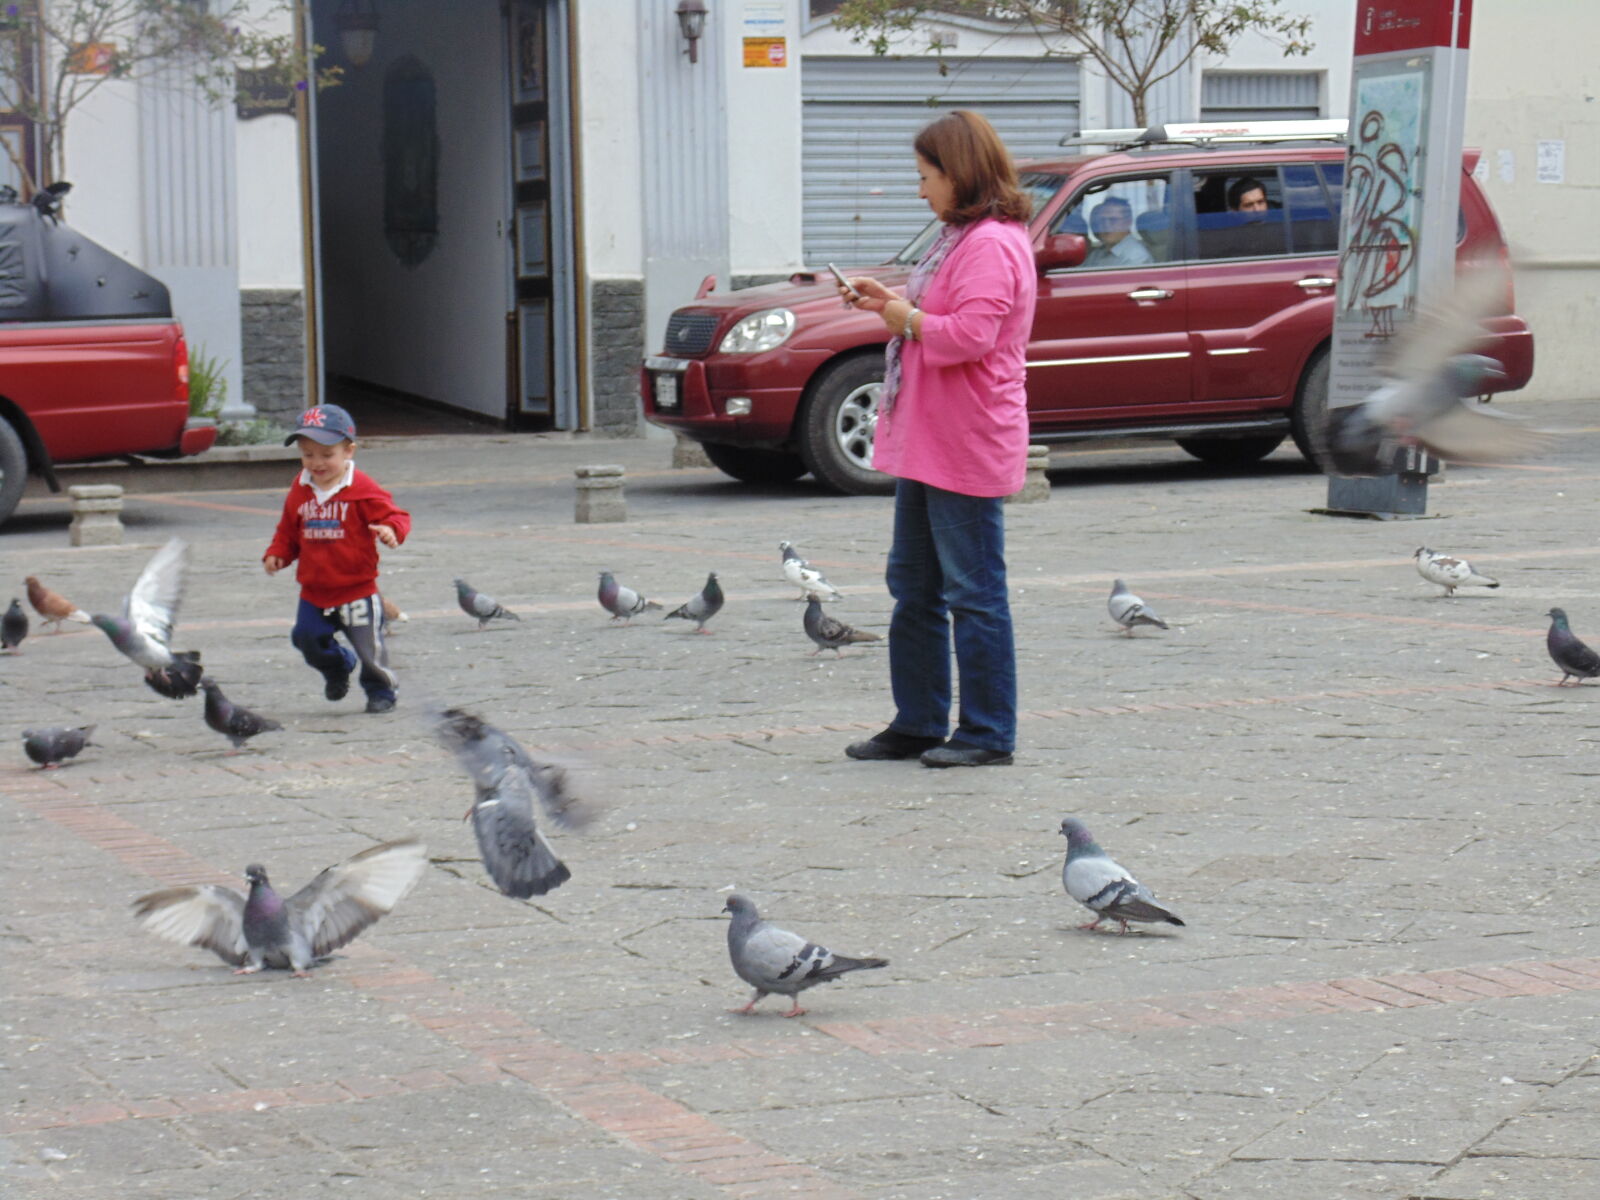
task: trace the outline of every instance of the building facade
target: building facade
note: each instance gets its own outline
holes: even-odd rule
[[[291,413],[332,388],[405,398],[512,429],[637,432],[639,358],[660,346],[668,314],[703,287],[733,288],[827,261],[856,266],[889,256],[925,222],[908,143],[920,124],[952,106],[984,110],[1020,157],[1055,155],[1064,136],[1131,122],[1129,103],[1085,55],[1042,53],[1038,39],[974,21],[949,20],[933,29],[941,52],[929,56],[925,31],[881,58],[832,27],[833,0],[707,0],[704,26],[691,41],[670,0],[309,0],[299,15],[301,39],[343,72],[338,85],[260,104],[208,105],[173,80],[107,83],[75,118],[66,153],[74,225],[167,281],[193,344],[225,365],[230,415]],[[1600,235],[1584,220],[1600,182],[1600,107],[1583,47],[1600,42],[1600,9],[1584,0],[1551,0],[1537,29],[1510,0],[1479,0],[1474,16],[1479,53],[1473,61],[1467,140],[1484,148],[1485,183],[1520,258],[1519,306],[1540,337],[1534,394],[1581,395],[1593,386],[1575,360],[1600,290]],[[1264,38],[1244,37],[1224,59],[1197,57],[1151,91],[1151,120],[1344,117],[1356,6],[1340,0],[1288,2],[1313,18],[1313,54],[1290,59]]]

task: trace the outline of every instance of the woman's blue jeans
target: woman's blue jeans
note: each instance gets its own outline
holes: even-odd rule
[[[892,690],[898,713],[889,728],[912,737],[946,737],[952,698],[950,642],[952,620],[960,689],[959,718],[953,741],[1005,753],[1015,750],[1016,678],[1013,632],[1008,600],[1004,556],[1003,499],[972,497],[904,479],[897,482],[893,544],[888,557],[887,586],[896,603],[891,621],[889,647]]]

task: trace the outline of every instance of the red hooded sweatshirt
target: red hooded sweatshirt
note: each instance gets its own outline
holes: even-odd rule
[[[358,469],[354,469],[350,483],[319,502],[301,473],[289,490],[274,539],[263,557],[277,557],[286,564],[298,560],[297,578],[303,599],[320,608],[333,608],[374,594],[379,566],[378,542],[368,525],[388,524],[403,544],[411,526],[410,514],[396,506],[388,492]]]

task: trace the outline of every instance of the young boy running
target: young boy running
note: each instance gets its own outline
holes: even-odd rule
[[[346,409],[326,403],[305,411],[285,445],[298,444],[303,469],[286,496],[283,515],[262,563],[269,576],[299,558],[297,577],[302,592],[291,640],[309,664],[325,678],[325,698],[336,702],[348,693],[350,676],[359,662],[367,713],[389,712],[396,706],[396,679],[387,667],[382,604],[376,585],[379,557],[375,542],[397,548],[410,531],[411,515],[395,505],[389,493],[354,466],[356,426]],[[335,633],[343,633],[354,652],[336,643]]]

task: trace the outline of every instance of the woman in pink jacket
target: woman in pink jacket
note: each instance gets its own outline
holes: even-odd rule
[[[925,127],[914,142],[922,196],[945,227],[913,271],[903,297],[867,277],[852,279],[855,307],[879,313],[891,333],[875,436],[874,467],[897,478],[894,534],[886,580],[895,602],[888,647],[896,715],[884,731],[846,749],[856,759],[906,759],[916,756],[929,767],[1002,765],[1011,763],[1016,731],[1016,671],[1004,557],[1003,499],[1024,483],[1028,432],[1025,386],[1025,351],[1034,313],[1037,273],[1027,227],[1031,201],[1020,188],[1010,156],[989,123],[978,113],[955,110]],[[957,728],[946,743],[952,694],[950,643],[952,618],[961,699]]]

